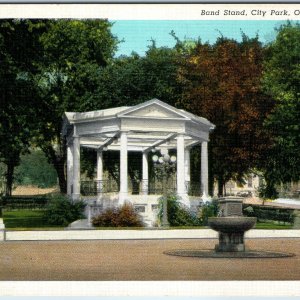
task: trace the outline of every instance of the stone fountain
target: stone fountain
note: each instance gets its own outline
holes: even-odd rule
[[[243,203],[242,198],[236,197],[227,197],[219,199],[219,212],[218,217],[214,217],[208,218],[208,225],[214,230],[219,232],[219,243],[215,247],[216,252],[245,252],[244,236],[245,232],[253,228],[256,223],[256,217],[244,217],[242,211],[242,205]]]
[[[217,217],[208,218],[208,226],[219,233],[219,243],[215,245],[215,249],[211,250],[191,249],[181,249],[165,251],[164,253],[168,255],[191,257],[214,258],[274,258],[295,256],[294,254],[277,252],[261,251],[249,250],[245,248],[244,237],[245,232],[253,228],[256,223],[256,217],[243,217],[242,208],[243,202],[241,197],[225,197],[219,199],[219,212]]]

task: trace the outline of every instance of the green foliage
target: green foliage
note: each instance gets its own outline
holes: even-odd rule
[[[213,217],[217,216],[218,210],[218,204],[216,200],[212,200],[212,202],[205,203],[202,207],[201,207],[199,216],[201,221],[201,223],[203,226],[207,226],[208,224],[208,219],[209,217]]]
[[[61,194],[54,194],[49,197],[48,204],[46,208],[45,215],[47,222],[52,225],[57,225],[66,226],[70,223],[76,220],[80,219],[84,217],[83,212],[86,204],[82,201],[77,201],[72,203],[67,197]]]
[[[145,56],[142,57],[133,53],[130,57],[122,56],[117,58],[110,64],[100,69],[97,79],[97,88],[95,95],[96,102],[85,102],[83,109],[88,110],[94,109],[96,104],[102,108],[107,108],[119,106],[135,105],[154,98],[157,98],[172,105],[176,105],[181,90],[181,86],[177,81],[178,53],[175,49],[169,48],[158,48],[154,45],[150,46]]]
[[[42,210],[20,210],[8,211],[4,210],[3,217],[4,223],[6,228],[10,229],[11,228],[38,228],[49,227],[44,216],[44,211]]]
[[[202,225],[201,221],[197,216],[193,214],[185,207],[180,203],[180,199],[177,195],[173,194],[167,194],[167,195],[160,197],[159,200],[158,218],[161,223],[163,216],[163,202],[166,198],[167,200],[167,205],[168,221],[171,227],[172,226],[197,226]]]
[[[266,171],[265,175],[267,178],[266,183],[262,182],[258,188],[258,193],[260,198],[267,199],[275,199],[278,197],[278,193],[275,187],[275,182],[272,181],[272,179],[267,177],[267,176],[271,176]]]
[[[292,209],[276,208],[263,206],[265,207],[257,206],[252,206],[248,205],[250,206],[246,206],[243,210],[244,215],[247,216],[252,217],[256,217],[258,221],[259,222],[267,220],[277,221],[287,223],[293,223],[294,217],[294,210]]]
[[[193,48],[190,48],[181,63],[178,73],[178,77],[184,87],[180,102],[184,108],[211,121],[216,127],[210,135],[209,152],[210,161],[209,168],[211,186],[214,181],[218,179],[218,194],[222,196],[225,183],[232,178],[240,178],[252,168],[256,167],[260,157],[269,147],[269,138],[263,127],[263,121],[272,108],[273,103],[272,98],[266,97],[261,88],[262,65],[264,57],[264,50],[262,45],[259,41],[258,36],[252,39],[242,34],[242,42],[223,37],[221,37],[213,44],[197,42]],[[196,154],[200,157],[200,151]]]
[[[37,120],[37,104],[39,100],[39,94],[37,86],[35,84],[34,76],[37,72],[36,61],[40,56],[40,46],[39,37],[44,30],[37,20],[6,20],[0,20],[0,59],[1,63],[0,76],[0,101],[1,105],[0,116],[1,121],[0,126],[0,161],[5,163],[7,167],[5,176],[6,178],[6,194],[11,195],[13,180],[14,168],[20,163],[20,154],[27,152],[30,141],[34,133],[35,127],[35,120]]]
[[[140,56],[134,53],[127,57],[113,58],[118,42],[111,32],[112,23],[106,20],[54,20],[0,20],[0,101],[3,108],[0,112],[0,161],[7,166],[5,174],[10,194],[15,167],[20,163],[20,154],[27,153],[31,141],[42,149],[57,172],[61,191],[66,192],[65,164],[66,160],[65,142],[61,137],[61,117],[65,111],[82,111],[103,109],[117,106],[134,105],[153,98],[158,98],[172,105],[179,106],[207,118],[217,125],[211,136],[209,147],[209,163],[210,187],[216,178],[219,183],[219,193],[223,189],[224,183],[231,178],[239,179],[251,168],[257,167],[263,169],[266,180],[265,197],[275,197],[274,185],[279,182],[297,181],[300,177],[300,129],[299,72],[300,50],[300,26],[289,23],[279,28],[275,41],[263,48],[257,37],[251,39],[243,34],[241,43],[221,36],[213,45],[199,41],[181,41],[172,33],[177,42],[175,48],[157,47],[153,40],[145,56]],[[83,155],[83,168],[90,178],[93,174],[94,159],[91,152]],[[28,167],[22,183],[36,181],[41,186],[41,179],[46,173],[31,172]],[[196,165],[192,174],[199,183],[200,148],[196,148],[192,158]],[[117,183],[118,161],[107,168]],[[131,168],[129,163],[129,175],[137,182],[140,176],[140,170]],[[50,185],[45,177],[45,185]],[[93,159],[93,165],[87,161]],[[274,100],[277,104],[273,110]]]
[[[31,210],[38,209],[44,209],[48,202],[48,197],[44,195],[39,195],[37,196],[7,196],[2,198],[3,205],[6,210],[14,210],[33,209]]]
[[[277,230],[292,229],[293,227],[293,225],[291,224],[276,224],[273,222],[257,222],[255,226],[255,229],[264,229]]]
[[[126,203],[119,207],[109,208],[99,215],[93,218],[92,222],[94,226],[107,227],[142,227],[143,225],[141,218],[138,214],[134,209],[133,205],[128,203]]]
[[[21,160],[20,165],[16,168],[15,175],[15,183],[18,185],[32,185],[37,186],[41,188],[54,187],[57,183],[57,174],[53,166],[48,163],[46,158],[44,154],[41,150],[30,150],[32,151],[28,154],[21,156]]]
[[[96,109],[104,108],[102,104],[99,106],[97,89],[98,87],[100,67],[106,66],[112,58],[117,44],[116,38],[111,34],[110,29],[112,24],[106,20],[62,20],[47,20],[48,29],[40,38],[43,48],[43,59],[38,63],[39,71],[37,78],[38,85],[41,90],[41,101],[39,107],[41,111],[37,125],[38,131],[36,135],[36,143],[44,152],[57,171],[61,192],[66,192],[66,179],[64,170],[64,166],[66,161],[66,153],[65,142],[61,136],[61,119],[65,111],[83,111],[87,108]]]
[[[267,46],[267,57],[264,64],[263,86],[267,94],[275,99],[276,103],[275,107],[272,112],[265,121],[265,125],[272,136],[272,148],[266,155],[262,157],[262,164],[265,174],[267,183],[272,186],[281,182],[285,183],[292,181],[296,181],[300,179],[300,154],[299,150],[300,146],[300,87],[299,83],[300,77],[300,70],[299,66],[300,56],[300,25],[288,23],[279,28],[276,39]]]

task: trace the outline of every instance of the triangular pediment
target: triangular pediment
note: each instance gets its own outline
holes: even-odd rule
[[[120,116],[132,117],[151,118],[162,118],[187,119],[187,117],[177,109],[167,104],[155,99],[133,107],[126,111],[120,114]]]

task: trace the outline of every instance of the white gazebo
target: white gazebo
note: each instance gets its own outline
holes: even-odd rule
[[[146,206],[148,200],[154,204],[159,195],[148,195],[148,184],[149,180],[148,169],[148,153],[155,149],[167,155],[169,151],[176,151],[176,191],[186,205],[190,205],[187,188],[190,178],[190,149],[195,145],[201,143],[201,171],[199,184],[204,198],[208,197],[208,159],[207,144],[209,140],[209,133],[215,126],[206,119],[195,115],[184,110],[173,107],[157,99],[154,99],[135,106],[126,106],[87,112],[65,112],[62,134],[67,140],[67,191],[74,201],[80,198],[80,147],[94,148],[97,156],[97,180],[100,184],[98,191],[98,200],[105,197],[101,191],[101,183],[103,179],[103,151],[120,151],[120,189],[114,197],[119,205],[127,201],[137,204],[143,202]],[[129,151],[142,152],[142,195],[131,195],[128,191],[128,155]]]

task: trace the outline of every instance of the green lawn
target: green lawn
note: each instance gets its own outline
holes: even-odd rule
[[[39,228],[43,229],[51,227],[51,228],[55,227],[48,224],[47,223],[43,216],[44,212],[44,210],[21,210],[5,211],[4,209],[3,214],[3,218],[5,226],[8,229],[28,229],[32,228],[36,229]]]
[[[283,229],[292,229],[293,227],[293,225],[291,224],[275,224],[271,222],[263,223],[263,222],[261,223],[257,223],[254,229],[274,229],[278,230]]]
[[[29,229],[37,229],[48,230],[55,229],[64,229],[64,227],[49,225],[44,218],[43,213],[44,215],[44,210],[21,210],[7,211],[3,210],[3,218],[5,226],[8,229],[22,230]],[[267,222],[263,223],[257,223],[254,229],[290,229],[294,226],[290,224],[283,225],[285,224],[275,224],[271,222]],[[108,230],[115,229],[113,230],[119,229],[117,230],[124,229],[122,230],[131,229],[145,229],[140,227],[139,228],[127,227],[119,228],[121,227],[99,227],[95,229],[102,230]],[[203,229],[209,227],[195,226],[180,226],[178,227],[171,227],[167,229]]]

